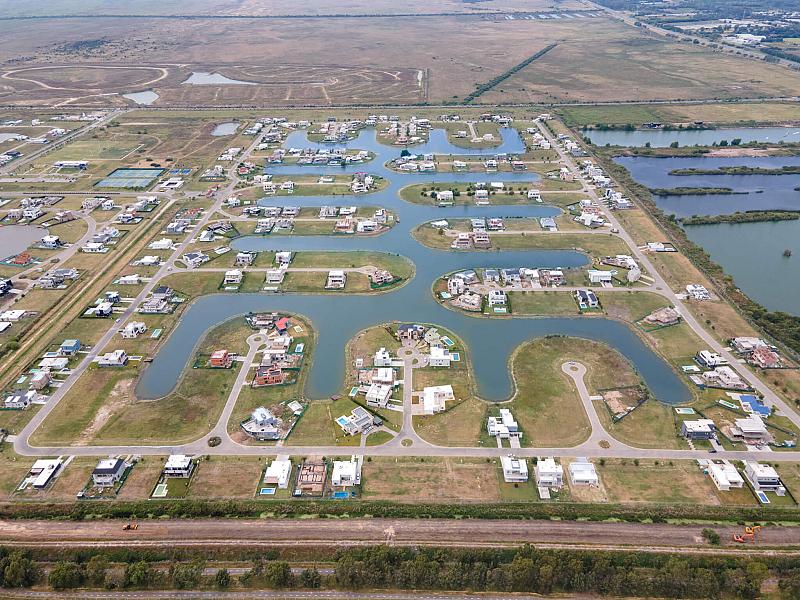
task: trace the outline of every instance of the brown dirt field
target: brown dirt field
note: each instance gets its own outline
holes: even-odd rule
[[[90,478],[92,471],[97,463],[97,458],[89,458],[77,457],[70,464],[66,466],[46,494],[47,500],[69,500],[74,499],[77,493],[81,491]]]
[[[413,502],[479,501],[486,502],[498,501],[500,497],[494,464],[470,459],[456,459],[375,458],[363,464],[363,487],[362,496],[367,499]]]
[[[164,459],[160,457],[144,457],[134,466],[120,492],[118,498],[122,500],[140,500],[148,498],[158,480],[164,464]]]
[[[256,520],[235,519],[231,520],[142,520],[136,532],[122,532],[122,520],[70,521],[0,521],[0,537],[13,542],[38,545],[54,541],[60,544],[83,543],[87,540],[133,546],[152,540],[160,544],[220,543],[229,540],[237,544],[243,540],[274,545],[285,543],[341,544],[345,540],[352,542],[383,542],[386,528],[393,527],[397,544],[414,543],[444,545],[543,543],[546,539],[560,544],[621,545],[636,545],[649,548],[682,546],[709,549],[701,535],[703,524],[683,525],[586,522],[553,521],[408,519],[404,520],[369,518],[370,519]],[[769,526],[760,531],[759,546],[800,546],[800,528]],[[731,541],[731,533],[741,531],[741,526],[716,526],[723,546],[736,547],[738,553],[744,550]]]
[[[202,498],[250,498],[254,496],[261,474],[265,465],[264,460],[258,457],[232,457],[222,458],[214,457],[208,460],[204,460],[199,463],[189,487],[188,496]]]

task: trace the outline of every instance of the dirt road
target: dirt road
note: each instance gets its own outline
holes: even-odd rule
[[[576,546],[580,547],[656,549],[713,549],[701,537],[702,525],[683,525],[555,521],[391,519],[305,520],[216,520],[139,521],[137,531],[122,532],[124,521],[112,520],[79,522],[63,521],[0,521],[0,542],[12,542],[16,545],[47,546],[77,546],[89,544],[96,546],[139,546],[217,544],[232,545],[315,545],[379,544],[390,538],[398,545],[502,546],[529,543],[544,547]],[[741,533],[741,527],[713,527],[722,537],[722,549],[733,552],[751,549],[800,552],[800,527],[763,527],[756,544],[741,545],[731,541],[732,532]]]

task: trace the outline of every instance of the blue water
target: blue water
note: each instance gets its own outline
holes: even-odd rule
[[[311,320],[318,334],[317,346],[305,393],[315,399],[339,393],[344,378],[344,346],[360,330],[389,321],[433,323],[452,330],[465,341],[476,376],[479,396],[491,400],[507,399],[513,391],[508,366],[511,351],[526,340],[548,335],[570,335],[608,343],[629,358],[657,398],[670,403],[687,402],[690,392],[669,366],[648,348],[630,328],[618,321],[600,318],[533,318],[479,319],[450,310],[435,302],[430,286],[444,273],[463,268],[530,266],[573,268],[588,265],[587,257],[574,249],[490,252],[451,252],[423,247],[410,234],[421,223],[440,218],[461,218],[473,216],[536,217],[559,215],[560,209],[545,205],[498,206],[456,206],[445,209],[408,203],[398,198],[400,188],[416,183],[499,180],[534,183],[537,175],[528,173],[398,174],[384,167],[385,162],[399,155],[402,149],[379,144],[374,130],[366,130],[344,146],[372,151],[377,155],[368,170],[389,180],[391,185],[379,193],[349,197],[344,202],[355,205],[385,206],[399,216],[399,222],[388,232],[376,237],[292,236],[281,237],[243,236],[232,241],[235,250],[311,250],[324,251],[369,250],[399,254],[414,262],[416,273],[403,287],[378,295],[244,294],[203,296],[191,305],[141,377],[135,393],[142,398],[157,398],[170,393],[204,332],[227,319],[252,311],[283,311],[302,314]],[[503,128],[502,142],[496,149],[467,151],[449,144],[442,130],[434,131],[427,143],[416,147],[411,151],[444,154],[490,154],[523,151],[523,143],[514,129]],[[299,197],[271,196],[262,202],[267,205],[292,205],[313,206],[343,204],[342,197]],[[364,169],[364,165],[348,168],[281,165],[267,168],[268,173],[338,173]],[[290,134],[285,147],[323,147],[308,141],[304,131]]]
[[[800,192],[793,189],[800,186],[800,175],[708,175],[682,176],[668,175],[671,170],[682,168],[712,169],[722,166],[748,166],[771,168],[800,164],[800,157],[769,157],[712,158],[704,157],[671,158],[619,157],[615,162],[627,168],[636,181],[650,188],[697,187],[728,187],[738,193],[726,195],[652,196],[655,203],[667,213],[679,216],[729,214],[738,211],[780,209],[800,210]],[[747,295],[769,309],[800,315],[800,220],[791,221],[691,226],[685,227],[687,235],[692,241],[703,247]],[[788,248],[792,253],[791,258],[782,255]]]

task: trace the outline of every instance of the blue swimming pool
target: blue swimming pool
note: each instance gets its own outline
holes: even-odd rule
[[[756,491],[756,494],[759,500],[762,504],[770,504],[770,501],[767,496],[765,492],[761,491]]]
[[[336,419],[337,424],[338,424],[342,427],[346,426],[349,422],[346,416],[341,416]]]
[[[342,500],[343,499],[348,499],[351,497],[351,493],[347,491],[337,491],[333,493],[331,497],[334,499]]]
[[[259,492],[260,495],[274,495],[276,492],[276,488],[261,488]]]

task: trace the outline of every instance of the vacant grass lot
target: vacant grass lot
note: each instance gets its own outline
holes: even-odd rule
[[[614,105],[561,107],[557,109],[569,126],[585,126],[599,124],[623,125],[628,123],[637,124],[653,122],[680,123],[698,121],[721,124],[726,123],[777,123],[797,119],[796,106],[790,103],[766,102],[740,103],[717,103],[712,102],[705,104],[637,105],[620,106]]]
[[[236,375],[239,364],[231,369],[186,368],[175,390],[162,399],[151,401],[140,401],[135,398],[134,389],[140,366],[130,362],[128,367],[117,369],[92,366],[78,380],[32,437],[33,444],[83,444],[164,443],[193,440],[202,435],[214,425]],[[210,354],[214,349],[225,348],[232,352],[244,354],[247,348],[245,340],[251,331],[243,319],[236,318],[211,329],[200,342],[196,353]]]
[[[257,485],[265,465],[265,459],[259,457],[226,457],[209,457],[199,462],[191,481],[187,496],[194,498],[208,499],[213,498],[252,498],[255,494]]]
[[[652,461],[641,460],[637,466],[633,461],[622,460],[608,460],[605,464],[597,467],[600,478],[606,489],[611,502],[645,502],[670,503],[721,504],[714,490],[714,486],[709,477],[705,477],[693,461],[662,461],[657,465]]]
[[[614,350],[600,343],[576,338],[555,337],[540,339],[524,344],[517,349],[511,359],[513,377],[517,388],[509,406],[524,432],[523,445],[552,447],[577,445],[586,439],[590,432],[590,425],[578,394],[569,377],[561,371],[561,365],[568,360],[576,360],[587,366],[587,386],[591,394],[599,389],[622,385],[637,384],[639,379],[628,362]]]
[[[400,457],[395,458],[374,457],[364,463],[362,471],[362,498],[372,500],[388,500],[396,502],[492,502],[501,500],[494,459],[490,461],[478,459],[459,458],[447,459]]]

